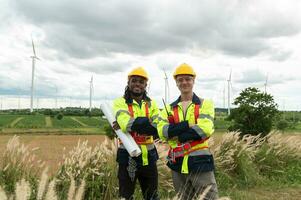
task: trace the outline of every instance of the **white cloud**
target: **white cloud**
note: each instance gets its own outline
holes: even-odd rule
[[[210,0],[198,1],[194,0],[184,1],[124,1],[120,0],[106,1],[81,1],[59,0],[41,2],[32,0],[16,1],[1,0],[0,5],[0,44],[0,95],[8,99],[7,95],[26,95],[30,90],[32,49],[31,44],[31,34],[34,39],[37,53],[41,60],[36,63],[36,93],[39,98],[48,98],[43,105],[53,105],[51,98],[73,99],[73,104],[87,105],[86,101],[89,96],[89,80],[93,74],[95,106],[102,99],[112,99],[123,94],[127,79],[127,74],[132,67],[144,66],[150,74],[150,95],[160,102],[164,94],[164,68],[169,78],[170,98],[175,99],[179,94],[172,77],[174,68],[184,62],[193,66],[197,72],[196,91],[200,96],[213,99],[218,107],[223,106],[223,93],[227,88],[226,81],[232,68],[233,99],[244,87],[253,86],[262,88],[268,73],[268,89],[280,102],[286,98],[288,109],[300,109],[299,103],[301,98],[297,93],[300,89],[300,77],[298,70],[301,63],[300,55],[301,35],[301,16],[299,12],[301,8],[301,2],[296,0],[278,1],[265,0],[256,2],[231,0],[227,1]],[[16,102],[9,107],[16,107]]]

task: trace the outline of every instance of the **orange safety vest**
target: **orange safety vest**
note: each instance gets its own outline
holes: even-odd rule
[[[194,148],[193,150],[193,147],[204,142],[210,138],[208,137],[205,138],[200,140],[199,140],[183,143],[184,144],[178,143],[177,147],[173,148],[170,147],[168,154],[168,157],[172,159],[172,162],[176,162],[176,160],[175,159],[179,157],[184,157],[184,156],[189,154],[194,151],[204,149],[209,147],[207,146],[202,147],[198,148]],[[176,124],[180,122],[179,118],[178,105],[177,105],[173,107],[173,111],[174,115],[173,114],[174,122]],[[194,113],[195,120],[195,124],[197,124],[197,120],[199,116],[199,112],[200,104],[195,104]]]
[[[134,131],[130,132],[130,133],[137,144],[141,145],[152,144],[153,142],[153,138],[152,136],[140,135],[139,135],[135,132]],[[133,107],[132,104],[128,104],[128,110],[129,112],[131,117],[134,117]],[[146,117],[149,118],[149,112],[148,103],[146,103],[145,106]]]

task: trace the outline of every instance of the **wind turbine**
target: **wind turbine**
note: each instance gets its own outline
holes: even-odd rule
[[[225,108],[225,84],[224,82],[223,95],[223,108]]]
[[[169,103],[169,88],[168,79],[165,69],[163,69],[164,73],[165,87],[165,102],[168,103]]]
[[[265,90],[264,90],[266,94],[267,85],[268,81],[268,73],[266,76],[266,80],[264,86]]]
[[[92,109],[92,100],[93,86],[93,76],[91,76],[90,87],[90,94],[89,109],[90,113]]]
[[[56,84],[55,86],[56,93],[55,96],[55,109],[57,109],[57,98],[58,90]]]
[[[31,36],[33,51],[33,56],[31,56],[32,60],[32,74],[31,89],[31,95],[30,108],[30,112],[33,112],[33,106],[34,90],[34,77],[35,67],[35,63],[36,59],[40,60],[36,55],[34,43],[32,38]]]
[[[230,92],[231,82],[232,68],[229,75],[229,79],[227,80],[228,84],[228,115],[230,115],[230,108],[231,110],[230,105]]]

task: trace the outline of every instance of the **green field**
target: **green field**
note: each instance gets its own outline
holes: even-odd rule
[[[19,116],[23,118],[15,124],[14,127],[17,128],[41,128],[45,127],[45,116],[43,115],[30,115],[26,116]]]
[[[12,122],[17,118],[20,116],[14,115],[0,115],[0,128],[3,127],[9,127]]]
[[[99,117],[87,117],[79,116],[81,117],[76,117],[76,119],[82,122],[88,126],[91,127],[98,127],[102,126],[103,119]]]
[[[103,125],[107,123],[106,120],[99,117],[74,116],[65,116],[60,120],[56,119],[58,118],[42,115],[0,115],[0,133],[5,134],[31,134],[29,133],[38,134],[101,134]]]
[[[43,132],[55,133],[60,132],[61,134],[70,133],[84,133],[92,134],[90,133],[98,134],[100,130],[103,130],[104,125],[108,124],[107,120],[100,117],[92,116],[94,117],[82,116],[64,116],[60,121],[56,117],[52,117],[45,115],[38,114],[36,115],[22,115],[2,114],[0,117],[0,132],[5,133],[20,133]],[[227,131],[227,129],[231,124],[231,122],[226,120],[227,115],[225,113],[221,113],[217,112],[215,118],[215,129],[217,132],[222,131]],[[301,121],[296,121],[293,126],[291,126],[284,132],[295,132],[301,131]],[[286,119],[293,118],[297,119],[299,117],[297,114],[293,115],[289,113],[286,113]]]

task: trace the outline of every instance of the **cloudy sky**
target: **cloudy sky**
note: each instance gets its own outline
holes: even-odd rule
[[[98,107],[101,100],[111,100],[123,94],[127,79],[127,74],[133,67],[142,66],[148,71],[150,78],[149,94],[161,104],[161,100],[164,95],[164,68],[168,76],[170,91],[170,102],[179,95],[172,76],[175,67],[184,62],[194,67],[197,73],[195,92],[200,96],[213,99],[217,107],[227,106],[227,80],[232,69],[231,99],[235,98],[241,90],[249,86],[257,87],[263,91],[267,79],[267,92],[273,94],[280,109],[301,110],[301,75],[298,70],[301,65],[301,0],[263,0],[259,1],[247,0],[154,0],[150,1],[140,0],[92,0],[88,1],[64,0],[43,1],[39,0],[0,0],[0,95],[2,108],[29,107],[29,101],[31,82],[31,59],[32,53],[31,36],[35,42],[37,56],[41,59],[36,62],[35,84],[36,107],[54,107],[56,98],[58,106],[89,106],[89,82],[92,75],[94,80],[94,98],[93,105]]]

